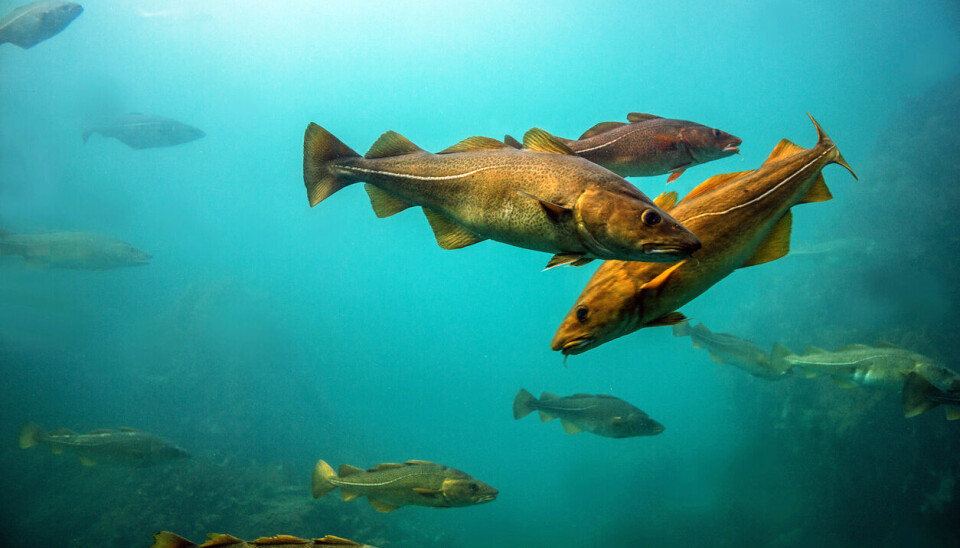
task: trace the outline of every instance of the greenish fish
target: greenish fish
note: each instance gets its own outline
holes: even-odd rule
[[[619,438],[656,435],[664,431],[664,426],[648,416],[645,412],[621,399],[607,395],[576,394],[564,397],[544,392],[539,400],[524,389],[520,389],[514,400],[513,407],[514,418],[519,419],[536,410],[539,414],[541,422],[547,422],[558,417],[565,432],[573,434],[585,431],[604,437]]]
[[[189,453],[182,448],[156,435],[131,428],[101,429],[82,434],[65,429],[58,429],[48,433],[32,422],[27,422],[22,426],[19,436],[19,447],[24,450],[40,444],[47,444],[53,454],[72,453],[76,455],[84,466],[95,466],[99,464],[108,464],[143,467],[189,458]]]
[[[524,137],[524,150],[518,150],[489,137],[471,137],[437,154],[428,153],[395,132],[386,132],[363,158],[321,127],[311,123],[306,130],[304,145],[304,180],[311,207],[350,184],[363,181],[376,216],[387,217],[414,206],[421,206],[442,249],[458,249],[489,239],[520,247],[555,254],[546,267],[570,264],[578,266],[595,259],[617,259],[675,263],[700,248],[700,241],[639,190],[618,175],[574,155],[566,145],[542,130],[532,128]]]
[[[110,138],[114,138],[136,150],[151,148],[175,146],[196,140],[205,137],[205,132],[197,128],[176,120],[160,116],[138,113],[129,113],[118,117],[101,120],[94,123],[86,124],[81,133],[82,140],[86,144],[92,134],[97,133]]]
[[[688,168],[738,153],[742,140],[726,132],[689,121],[663,118],[652,114],[631,113],[627,115],[628,122],[601,122],[592,127],[576,140],[562,140],[576,155],[602,166],[624,177],[641,177],[654,176],[671,173],[666,182],[672,182]],[[520,145],[508,135],[505,141],[514,146]]]
[[[147,265],[153,256],[126,242],[97,234],[77,231],[65,231],[23,234],[18,234],[0,231],[0,256],[21,256],[28,265],[43,268],[85,270],[103,270],[116,268]]]
[[[45,1],[36,1],[17,7],[0,20],[0,43],[11,43],[23,49],[29,49],[37,44],[50,38],[61,32],[76,18],[84,11],[80,4],[69,2]]]
[[[314,469],[312,479],[312,495],[317,499],[339,486],[343,500],[349,501],[364,495],[377,512],[391,512],[403,506],[412,505],[438,508],[461,507],[479,504],[494,500],[499,491],[459,470],[431,462],[414,460],[401,463],[383,463],[366,471],[349,465],[341,465],[338,474],[324,460],[319,460]]]
[[[713,361],[735,366],[754,376],[770,380],[780,380],[792,375],[792,369],[788,368],[784,369],[773,366],[770,359],[770,354],[752,341],[725,333],[714,333],[701,323],[692,327],[688,321],[673,326],[673,332],[676,337],[690,336],[694,348],[705,348]]]
[[[902,404],[905,417],[910,418],[926,412],[940,405],[944,405],[947,419],[952,420],[960,419],[960,378],[952,380],[949,386],[943,389],[936,386],[916,372],[910,372],[903,385]]]
[[[207,548],[214,547],[237,548],[249,548],[261,546],[270,546],[274,548],[303,548],[336,546],[366,548],[377,548],[372,546],[330,535],[324,536],[323,538],[305,539],[289,535],[278,535],[270,537],[263,537],[250,541],[245,541],[231,535],[212,533],[207,535],[209,539],[201,544],[194,543],[185,538],[168,531],[162,531],[153,535],[154,543],[150,548]]]

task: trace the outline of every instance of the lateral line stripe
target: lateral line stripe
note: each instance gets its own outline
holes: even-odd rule
[[[452,180],[467,177],[483,171],[494,169],[512,167],[508,165],[494,165],[483,167],[467,172],[461,174],[445,176],[421,176],[406,174],[396,173],[353,166],[339,166],[339,169],[347,171],[355,171],[368,174],[385,175],[399,178],[430,181]]]
[[[877,354],[879,355],[874,355],[863,358],[862,359],[850,362],[822,362],[802,361],[798,361],[796,365],[821,365],[844,366],[856,365],[860,363],[871,359],[878,358],[883,356],[883,354]]]
[[[639,131],[641,128],[635,128],[630,131],[625,133],[621,136],[617,138],[597,146],[581,150],[576,152],[576,154],[597,150],[606,147],[623,139]]]
[[[377,486],[381,486],[388,485],[392,483],[418,474],[407,474],[394,479],[379,483],[358,483],[348,482],[341,479],[337,479],[335,484],[340,486],[344,485],[355,486],[371,486],[369,487]]]
[[[31,13],[41,6],[35,6],[7,22],[3,27],[0,27],[0,31],[6,28],[11,24],[21,18]]]

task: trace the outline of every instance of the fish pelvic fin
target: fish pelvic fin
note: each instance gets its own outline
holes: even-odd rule
[[[837,148],[835,144],[811,114],[807,113],[815,127],[818,137],[818,146],[828,146],[833,145],[837,153],[830,163],[835,163],[842,166],[849,171],[855,180],[859,180],[858,176],[854,172]]]
[[[45,436],[45,432],[35,423],[28,421],[22,425],[18,439],[18,444],[21,449],[27,449],[35,446],[39,444]]]
[[[793,367],[786,361],[785,357],[794,354],[788,347],[780,343],[775,343],[772,348],[770,356],[770,363],[774,370],[781,373],[785,372],[791,369]]]
[[[189,548],[198,546],[199,545],[169,531],[162,531],[153,535],[154,543],[150,548]]]
[[[314,498],[320,498],[335,488],[337,486],[332,482],[339,478],[331,466],[323,460],[319,459],[315,466],[312,475],[312,494]]]
[[[526,416],[536,409],[534,404],[538,401],[531,393],[522,388],[521,388],[515,397],[513,404],[513,415],[516,420]]]
[[[311,207],[353,182],[331,169],[331,163],[341,158],[359,158],[359,155],[322,127],[314,123],[310,123],[305,131],[304,142],[304,182],[307,190],[308,198]]]
[[[917,416],[937,407],[939,403],[928,398],[929,395],[936,394],[941,391],[931,383],[915,372],[911,372],[907,377],[904,383],[902,395],[902,406],[905,418],[911,418]]]

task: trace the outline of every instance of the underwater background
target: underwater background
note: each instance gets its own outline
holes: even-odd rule
[[[490,242],[454,251],[441,250],[418,210],[378,220],[360,187],[351,187],[310,209],[302,181],[303,130],[314,120],[362,154],[383,131],[395,130],[426,150],[438,151],[472,135],[519,136],[533,126],[567,138],[634,111],[699,122],[742,137],[741,155],[694,167],[667,188],[666,176],[629,179],[651,198],[668,188],[682,195],[711,175],[757,168],[782,137],[809,148],[817,135],[805,113],[815,115],[861,179],[833,166],[823,172],[835,199],[794,209],[793,246],[857,239],[828,256],[792,256],[736,272],[681,310],[695,321],[760,343],[832,348],[881,340],[900,344],[958,370],[960,206],[960,6],[944,2],[483,2],[83,2],[84,13],[60,34],[30,50],[0,45],[0,228],[19,231],[82,230],[120,238],[154,255],[149,267],[97,271],[37,269],[9,256],[0,259],[0,452],[0,526],[6,546],[149,546],[151,533],[167,528],[195,541],[212,531],[248,538],[285,533],[308,537],[333,534],[383,547],[592,546],[960,546],[960,424],[945,421],[941,410],[904,420],[898,393],[842,389],[824,378],[769,382],[716,362],[665,328],[645,329],[568,360],[548,348],[553,333],[596,267],[542,270],[548,255]],[[500,490],[496,502],[441,512],[416,506],[381,515],[364,502],[310,497],[310,472],[317,459],[363,467],[415,458],[460,468]],[[149,468],[85,467],[69,456],[16,448],[17,433],[24,420],[81,431],[127,425],[168,437],[192,452],[191,460]],[[658,436],[623,439],[564,434],[558,424],[511,417],[511,401],[521,386],[533,392],[612,394],[635,404],[667,428]],[[158,113],[204,129],[205,138],[176,147],[135,150],[100,136],[81,141],[83,119],[127,112]]]

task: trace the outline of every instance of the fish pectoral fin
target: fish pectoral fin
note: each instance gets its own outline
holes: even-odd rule
[[[819,202],[823,202],[831,200],[833,196],[826,184],[822,174],[820,172],[814,182],[798,203],[799,204]]]
[[[643,291],[652,293],[656,293],[660,291],[662,287],[678,268],[680,268],[686,261],[684,260],[673,265],[668,268],[649,281],[640,286],[639,291]]]
[[[561,418],[561,424],[564,431],[568,434],[575,434],[583,432],[582,428],[570,421]]]
[[[687,194],[683,200],[689,200],[695,197],[705,194],[722,187],[732,181],[750,173],[750,170],[746,171],[724,174],[719,174],[705,180]]]
[[[624,126],[629,124],[622,122],[614,122],[601,122],[593,126],[582,134],[579,138],[580,141],[608,131]]]
[[[200,545],[200,548],[209,548],[219,546],[228,546],[243,543],[243,540],[228,534],[210,533],[208,535],[209,540]]]
[[[572,209],[556,203],[545,200],[523,191],[516,191],[520,195],[538,202],[548,217],[555,223],[560,222],[564,217],[573,213]]]
[[[807,150],[795,144],[787,139],[784,139],[779,142],[765,161],[764,164],[779,160]]]
[[[372,208],[378,218],[383,218],[391,216],[413,206],[413,204],[408,203],[369,183],[365,183],[364,186],[370,200]]]
[[[341,486],[341,494],[342,500],[347,501],[351,501],[361,496],[359,492],[352,491]]]
[[[509,135],[504,135],[504,143],[510,147],[517,149],[522,149],[523,145],[518,140],[513,137]]]
[[[365,159],[373,159],[399,156],[423,152],[425,151],[398,133],[391,131],[387,131],[379,137],[364,156]]]
[[[505,143],[489,137],[479,136],[474,136],[463,140],[437,154],[445,154],[466,152],[479,151],[499,150],[512,147]]]
[[[665,211],[673,208],[678,203],[678,193],[675,191],[661,193],[653,200],[656,205]]]
[[[96,466],[97,462],[90,458],[85,456],[78,456],[79,459],[82,465],[89,467]]]
[[[433,229],[436,240],[439,246],[444,249],[458,249],[484,241],[486,238],[479,237],[460,225],[450,219],[444,215],[429,208],[424,207],[423,210],[432,229]]]
[[[563,253],[552,256],[543,270],[548,270],[560,266],[567,265],[580,266],[594,260],[590,258],[584,258],[585,253]]]
[[[682,141],[681,137],[662,134],[653,135],[652,141],[657,148],[662,151],[667,151],[676,150]],[[683,166],[678,166],[671,169],[671,171],[678,169]]]
[[[689,320],[685,315],[675,310],[674,312],[670,312],[659,317],[646,324],[645,327],[670,326],[678,324]]]
[[[557,417],[546,412],[541,409],[542,410],[538,410],[539,417],[541,422],[548,422],[555,419]]]
[[[788,209],[784,214],[754,251],[753,255],[740,267],[742,268],[767,263],[782,257],[788,254],[790,246],[790,240],[792,225],[792,213]]]
[[[633,123],[645,121],[654,119],[663,118],[654,114],[631,112],[627,116],[628,121]]]
[[[859,386],[855,383],[851,381],[844,379],[836,377],[832,377],[833,380],[838,387],[846,389],[858,388]]]
[[[668,177],[666,182],[668,183],[672,182],[678,178],[684,173],[685,169],[678,169],[680,170],[673,171]]]
[[[368,499],[371,505],[377,512],[384,513],[388,513],[397,510],[399,506],[383,501],[376,499]]]
[[[184,538],[169,531],[162,531],[153,535],[154,543],[150,548],[190,548],[198,546],[198,545]]]
[[[442,491],[436,489],[420,488],[413,488],[413,491],[422,496],[429,498],[435,498],[439,497],[442,493]]]
[[[562,140],[539,128],[532,128],[525,133],[523,137],[523,148],[529,151],[550,153],[568,155],[576,155]]]

